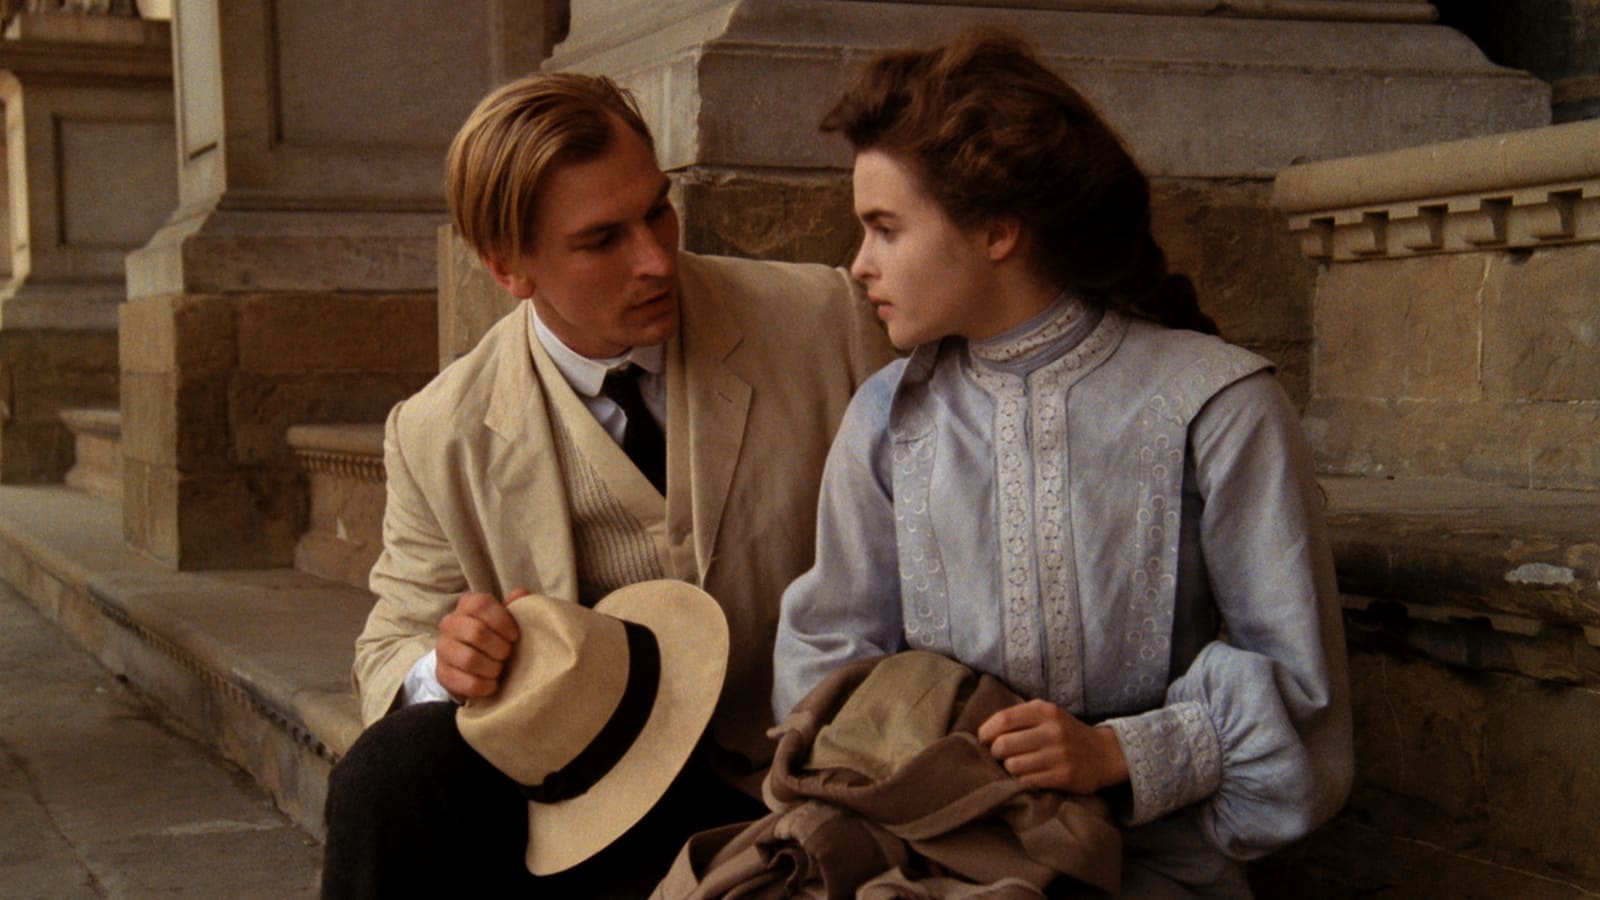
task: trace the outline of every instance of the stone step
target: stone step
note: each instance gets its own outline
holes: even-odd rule
[[[1450,479],[1323,477],[1328,522],[1346,607],[1361,612],[1385,605],[1415,621],[1431,623],[1483,623],[1498,634],[1518,638],[1571,637],[1592,648],[1600,647],[1600,535],[1600,491],[1529,490]],[[1560,681],[1585,680],[1580,673],[1524,670],[1521,674]]]
[[[1260,867],[1285,890],[1261,891],[1261,896],[1509,897],[1572,900],[1600,895],[1600,772],[1593,764],[1600,691],[1600,491],[1546,491],[1507,488],[1455,479],[1323,478],[1330,532],[1344,598],[1355,750],[1355,785],[1347,806],[1327,828]]]
[[[0,576],[97,658],[259,781],[284,811],[312,835],[323,835],[321,816],[329,769],[360,732],[359,709],[349,681],[353,644],[372,602],[368,592],[291,569],[174,572],[125,546],[119,506],[113,501],[58,486],[0,486]]]
[[[1351,827],[1385,847],[1417,835],[1449,848],[1435,863],[1443,869],[1472,858],[1522,887],[1537,879],[1501,865],[1507,847],[1528,859],[1527,872],[1567,871],[1575,884],[1600,884],[1600,867],[1583,862],[1576,842],[1600,837],[1593,815],[1568,822],[1569,841],[1546,835],[1531,844],[1503,822],[1526,821],[1565,782],[1585,796],[1600,783],[1586,766],[1590,743],[1546,743],[1548,764],[1507,774],[1505,754],[1523,745],[1496,739],[1536,697],[1546,731],[1585,727],[1600,683],[1600,557],[1591,536],[1600,532],[1600,492],[1521,491],[1453,481],[1331,478],[1324,480],[1330,526],[1348,609],[1359,780],[1350,810],[1287,862],[1338,858]],[[253,775],[303,828],[319,836],[328,771],[361,730],[348,678],[353,643],[372,601],[368,592],[295,570],[173,572],[125,547],[117,504],[67,487],[0,486],[0,575],[91,652]],[[1393,654],[1372,637],[1393,626],[1398,611],[1402,641],[1433,656],[1433,663]],[[1447,760],[1427,735],[1440,727],[1451,733]],[[1492,800],[1481,803],[1451,800],[1463,791]],[[1402,701],[1413,705],[1399,718],[1385,711]],[[1385,872],[1399,884],[1416,883],[1406,872]]]

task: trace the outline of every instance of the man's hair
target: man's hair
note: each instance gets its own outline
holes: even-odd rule
[[[454,228],[481,255],[506,263],[531,250],[539,187],[547,174],[560,165],[593,160],[611,148],[618,120],[639,135],[653,154],[655,144],[631,94],[606,77],[571,73],[526,75],[493,91],[478,104],[456,135],[449,150],[446,168],[446,195]]]
[[[857,153],[878,149],[908,165],[924,189],[953,221],[967,228],[999,216],[1015,216],[1034,233],[1036,264],[1057,283],[1091,302],[1153,318],[1173,326],[1215,332],[1215,325],[1199,311],[1189,279],[1167,273],[1164,255],[1150,233],[1149,183],[1116,135],[1084,97],[1043,64],[1024,41],[1001,31],[975,28],[935,47],[886,52],[869,63],[821,122],[822,130],[843,133]]]

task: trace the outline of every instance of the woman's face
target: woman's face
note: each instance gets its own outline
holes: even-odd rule
[[[952,334],[978,341],[999,333],[1004,325],[994,322],[993,271],[985,228],[960,228],[924,190],[917,175],[895,155],[870,149],[856,155],[853,178],[855,212],[865,231],[861,247],[849,271],[863,284],[894,345],[902,351]]]

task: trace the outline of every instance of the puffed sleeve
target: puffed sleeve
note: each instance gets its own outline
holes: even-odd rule
[[[852,399],[831,447],[822,476],[814,564],[784,591],[774,651],[774,685],[772,701],[776,721],[782,721],[816,683],[838,666],[854,660],[896,652],[903,647],[888,422],[892,392],[903,364],[897,361],[868,380]]]
[[[1128,762],[1133,799],[1128,825],[1145,824],[1181,807],[1202,802],[1201,823],[1211,841],[1235,858],[1254,858],[1300,838],[1331,817],[1346,799],[1352,778],[1351,730],[1342,621],[1333,567],[1308,450],[1291,405],[1271,375],[1263,371],[1236,382],[1213,397],[1190,424],[1189,439],[1197,487],[1203,499],[1200,527],[1202,550],[1225,635],[1203,648],[1186,672],[1170,683],[1163,708],[1105,722],[1117,733]]]

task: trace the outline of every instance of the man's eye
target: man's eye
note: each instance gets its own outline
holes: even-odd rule
[[[604,250],[616,243],[616,236],[614,232],[607,232],[598,236],[581,246],[581,249],[588,250]]]
[[[673,207],[670,203],[663,203],[649,210],[647,218],[652,221],[658,220],[672,211]]]

